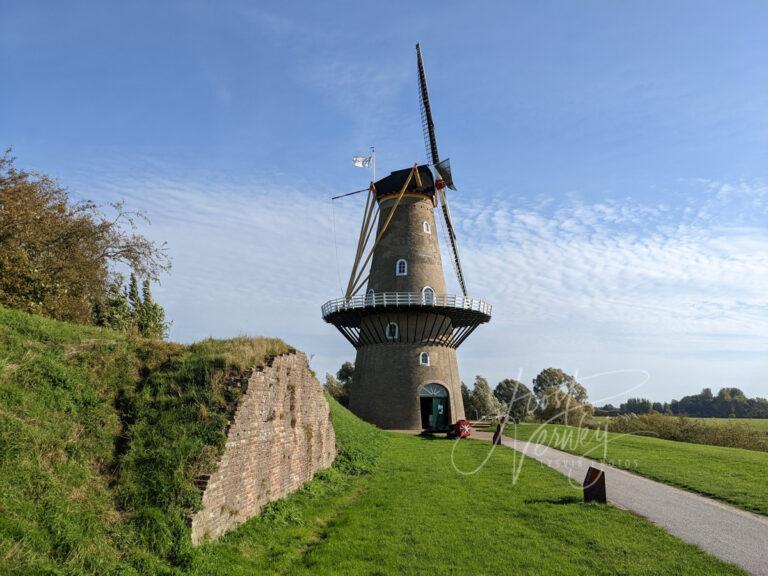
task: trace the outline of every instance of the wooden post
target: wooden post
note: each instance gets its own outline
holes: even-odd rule
[[[605,475],[604,471],[590,466],[583,483],[584,497],[584,502],[596,502],[606,504],[607,502]]]

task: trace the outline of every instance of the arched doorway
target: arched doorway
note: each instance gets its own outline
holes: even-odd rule
[[[446,430],[450,425],[450,403],[448,390],[442,385],[435,383],[430,383],[421,387],[419,391],[422,428],[430,430]]]

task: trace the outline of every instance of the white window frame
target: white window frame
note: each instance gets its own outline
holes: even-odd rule
[[[397,259],[395,266],[395,276],[408,276],[408,264],[407,260],[403,259]],[[401,263],[403,264],[403,272],[400,271]]]
[[[385,335],[388,340],[399,340],[399,325],[394,322],[390,322],[386,327],[385,331]],[[394,327],[394,335],[390,335],[390,327]]]
[[[423,232],[427,234],[431,234],[432,233],[431,224],[427,221],[423,221]]]
[[[430,356],[428,352],[424,351],[420,353],[419,354],[419,364],[423,366],[430,366]]]
[[[374,289],[370,288],[367,292],[366,295],[366,299],[365,301],[366,305],[373,305],[374,301],[375,293]]]
[[[436,297],[435,290],[429,286],[425,286],[422,290],[422,302],[425,304],[434,305]],[[431,294],[429,301],[427,297],[427,293]]]

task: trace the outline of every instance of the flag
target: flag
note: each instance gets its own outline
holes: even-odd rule
[[[354,156],[352,160],[353,160],[353,165],[357,167],[365,168],[369,168],[372,160],[372,156]]]

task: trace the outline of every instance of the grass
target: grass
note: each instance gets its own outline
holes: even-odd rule
[[[758,431],[768,433],[768,419],[754,418],[716,418],[690,417],[689,419],[693,421],[720,426],[725,426],[734,424],[738,424],[746,426]],[[603,416],[596,416],[591,419],[596,423],[603,424],[611,419],[611,417]]]
[[[517,483],[513,483],[515,453],[505,447],[495,451],[489,461],[474,475],[459,474],[451,464],[452,441],[383,433],[361,422],[335,403],[331,404],[340,447],[346,454],[364,453],[364,474],[343,474],[338,465],[278,504],[264,516],[251,520],[217,542],[202,546],[191,573],[198,575],[244,576],[254,574],[476,574],[510,573],[533,574],[743,574],[740,570],[716,560],[631,513],[607,506],[587,505],[580,502],[580,493],[564,477],[532,460],[526,458]],[[463,441],[456,447],[455,462],[464,471],[480,466],[488,453],[489,443]]]
[[[644,436],[607,433],[607,445],[605,431],[556,425],[520,424],[515,432],[514,426],[507,426],[505,434],[519,439],[546,444],[573,454],[584,455],[656,480],[715,498],[753,512],[768,515],[768,485],[765,481],[765,475],[768,468],[768,453],[741,449],[671,441]]]
[[[224,444],[229,413],[234,407],[249,367],[263,362],[267,356],[289,349],[278,340],[238,338],[230,341],[206,341],[190,346],[128,338],[123,334],[102,329],[74,325],[0,308],[0,564],[5,574],[160,574],[190,563],[192,553],[186,516],[199,505],[200,495],[192,483],[195,476],[211,469]]]
[[[363,422],[331,400],[339,453],[334,465],[290,496],[267,507],[263,513],[215,542],[191,549],[185,515],[199,505],[199,493],[192,488],[194,477],[215,461],[225,437],[227,416],[234,406],[249,367],[287,348],[281,341],[264,339],[209,340],[190,346],[134,340],[108,330],[80,327],[0,309],[0,573],[12,575],[166,575],[507,573],[552,574],[742,574],[738,569],[720,562],[630,513],[606,506],[584,505],[566,479],[535,461],[526,460],[517,483],[512,482],[514,451],[500,448],[476,475],[459,475],[451,465],[452,442],[387,434]],[[465,469],[480,463],[488,452],[488,444],[464,441],[457,445],[456,462]]]
[[[247,522],[214,543],[206,544],[198,549],[190,573],[203,576],[214,575],[291,574],[309,550],[321,543],[324,535],[343,509],[357,502],[377,467],[381,453],[390,441],[390,437],[373,426],[360,420],[329,398],[337,441],[338,455],[331,469],[323,471],[288,498],[270,504],[262,515]]]

